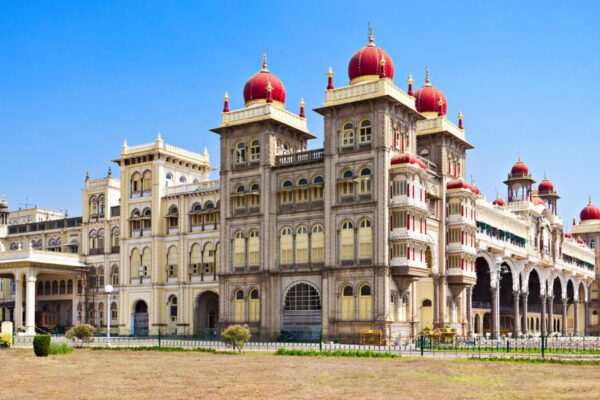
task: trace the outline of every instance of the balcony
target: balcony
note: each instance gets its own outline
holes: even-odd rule
[[[216,180],[211,180],[199,182],[185,184],[168,187],[165,190],[165,195],[170,196],[184,194],[198,193],[219,190],[220,186],[220,180],[218,179]]]
[[[92,248],[90,249],[89,250],[89,255],[99,255],[104,254],[104,249],[102,248]]]
[[[464,253],[476,256],[477,254],[477,250],[473,247],[464,244],[458,243],[451,243],[447,245],[447,252],[450,253]]]
[[[474,220],[461,215],[455,214],[457,215],[449,215],[447,218],[447,222],[448,226],[459,225],[467,225],[471,226],[476,227],[476,221]]]
[[[390,260],[391,273],[393,277],[414,279],[429,276],[429,271],[426,262],[422,261],[414,260],[410,260],[405,257],[397,257]]]
[[[405,195],[399,196],[393,196],[390,202],[390,207],[411,207],[416,208],[424,212],[429,213],[429,209],[427,203],[418,199],[412,198]]]
[[[429,236],[423,233],[418,232],[404,228],[392,228],[390,235],[390,240],[396,241],[401,240],[413,240],[425,243],[430,244],[432,240]]]
[[[447,280],[449,285],[463,286],[474,285],[476,284],[477,278],[476,273],[471,271],[464,270],[460,268],[447,268]]]
[[[287,167],[306,164],[322,162],[324,158],[324,149],[317,149],[313,150],[283,155],[276,156],[275,167]]]

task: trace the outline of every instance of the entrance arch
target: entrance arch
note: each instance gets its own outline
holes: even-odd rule
[[[289,288],[285,295],[284,306],[283,304],[282,333],[283,336],[289,336],[294,340],[309,341],[319,339],[321,331],[322,306],[319,293],[315,287],[307,283],[298,283]]]
[[[194,334],[201,337],[208,338],[215,338],[217,334],[217,325],[219,318],[219,295],[211,291],[206,291],[197,296],[195,304],[195,310],[194,314],[195,324]]]
[[[148,313],[148,307],[146,302],[142,300],[138,300],[135,304],[134,308],[134,312],[132,315],[132,331],[134,336],[148,336],[148,328],[149,324]]]

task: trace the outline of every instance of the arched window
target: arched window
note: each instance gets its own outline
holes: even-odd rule
[[[291,180],[288,179],[283,181],[282,185],[282,189],[280,193],[280,201],[281,205],[285,205],[290,204],[293,202],[293,192],[291,189],[293,188],[293,184]]]
[[[96,196],[91,196],[89,200],[90,213],[90,217],[95,218],[98,216],[98,201]]]
[[[105,213],[105,199],[104,195],[100,195],[98,199],[98,214],[100,218],[103,218]]]
[[[52,294],[54,295],[58,295],[59,293],[59,287],[58,280],[57,282],[56,280],[52,282]]]
[[[166,174],[166,180],[168,181],[172,181],[174,177],[172,173],[171,174],[170,172]]]
[[[98,302],[98,311],[97,309],[98,315],[98,323],[95,325],[100,326],[104,326],[105,324],[104,316],[105,318],[104,309],[104,303],[100,302],[99,304]]]
[[[324,231],[323,226],[319,224],[312,227],[311,242],[311,259],[312,263],[320,263],[324,262]]]
[[[308,264],[309,259],[308,258],[308,248],[309,244],[308,235],[308,231],[306,226],[301,225],[296,230],[296,244],[295,248],[296,252],[296,264]]]
[[[244,267],[246,264],[245,260],[246,248],[246,243],[242,231],[237,231],[234,236],[234,267]]]
[[[339,183],[339,194],[341,198],[352,199],[354,195],[354,173],[350,170],[346,170],[342,173],[342,177]]]
[[[260,266],[260,240],[258,232],[255,228],[249,232],[248,247],[248,266]]]
[[[173,229],[178,227],[178,215],[179,217],[178,211],[178,207],[174,204],[169,207],[167,217],[167,225],[169,229]]]
[[[179,179],[179,181],[181,184],[185,184],[187,181],[186,177],[185,176],[181,176]]]
[[[215,246],[215,253],[214,251],[215,259],[215,273],[218,273],[220,269],[220,245],[218,241]]]
[[[51,285],[50,281],[46,281],[44,285],[44,295],[50,295],[51,293]]]
[[[235,156],[235,163],[239,165],[244,165],[246,162],[246,149],[245,144],[240,142],[236,145]]]
[[[364,285],[360,287],[359,296],[359,320],[367,321],[372,319],[372,308],[371,287],[368,285]]]
[[[103,288],[105,285],[105,279],[104,281],[105,275],[104,268],[103,266],[99,266],[98,268],[97,279],[97,285],[99,288]]]
[[[95,250],[99,248],[98,243],[98,236],[96,231],[95,230],[91,230],[89,234],[89,247],[91,250]]]
[[[98,235],[97,248],[101,250],[101,252],[104,248],[105,242],[105,233],[104,229],[100,229],[98,232]]]
[[[132,174],[130,186],[131,186],[131,193],[134,194],[139,194],[142,190],[142,181],[141,176],[139,172],[136,172]]]
[[[139,278],[139,273],[141,265],[141,256],[140,251],[136,248],[131,251],[130,258],[130,278],[131,280]]]
[[[73,280],[69,279],[67,282],[67,294],[73,294]]]
[[[322,200],[323,198],[323,191],[324,181],[322,176],[320,175],[319,175],[313,178],[313,200]]]
[[[111,269],[111,284],[114,286],[118,286],[119,284],[119,269],[117,265],[113,265]]]
[[[59,294],[66,294],[66,282],[63,280],[61,280],[59,286]]]
[[[346,286],[342,289],[341,310],[341,320],[346,321],[350,321],[355,319],[354,314],[354,297],[353,288],[350,286]]]
[[[293,264],[293,242],[292,229],[289,227],[285,227],[281,230],[280,239],[280,265],[289,265]]]
[[[38,281],[37,284],[36,294],[39,295],[43,295],[44,293],[43,283],[42,281]]]
[[[142,213],[142,228],[145,230],[150,230],[151,228],[151,224],[152,220],[151,219],[151,215],[152,213],[150,208],[145,208]]]
[[[301,178],[297,180],[296,198],[296,202],[301,203],[307,202],[308,200],[308,196],[309,192],[307,186],[308,182],[306,178]]]
[[[148,170],[143,173],[142,178],[142,192],[145,193],[150,193],[152,189],[152,175],[151,171]]]
[[[142,272],[143,276],[150,276],[150,270],[152,263],[152,252],[150,247],[147,247],[143,250],[142,255],[142,264],[143,270]]]
[[[170,278],[174,278],[178,276],[178,259],[177,248],[176,246],[172,246],[168,249],[167,256],[167,276]]]
[[[259,292],[256,288],[250,291],[249,302],[249,322],[258,322],[260,319],[260,303]]]
[[[248,194],[248,199],[249,207],[252,208],[257,208],[259,207],[260,199],[260,192],[258,183],[254,183],[250,185],[250,191]]]
[[[370,194],[371,192],[371,172],[370,168],[363,168],[360,170],[359,177],[359,187],[358,185],[359,194],[363,195],[366,194]]]
[[[111,232],[111,245],[113,249],[113,252],[115,252],[116,248],[120,246],[120,231],[119,227],[114,227]]]
[[[364,120],[360,122],[359,139],[359,144],[362,144],[371,143],[372,138],[371,127],[371,122],[368,120]]]
[[[237,290],[234,294],[234,318],[233,318],[235,322],[240,322],[244,321],[245,317],[245,303],[244,294],[242,290]]]
[[[370,259],[372,255],[372,230],[371,223],[368,219],[364,218],[359,223],[358,235],[359,247],[359,259]]]
[[[131,214],[130,221],[130,230],[132,235],[138,235],[140,234],[141,226],[141,214],[139,210],[138,209],[134,209]]]
[[[341,225],[339,240],[340,242],[340,259],[343,261],[349,261],[354,260],[354,229],[353,225],[351,221],[344,221]]]
[[[215,274],[215,254],[214,247],[212,242],[207,242],[204,247],[202,258],[203,262],[203,274]]]
[[[234,203],[234,208],[237,209],[241,209],[245,208],[246,204],[245,200],[246,198],[244,193],[245,189],[244,185],[240,185],[242,184],[236,186],[234,196],[233,195]]]
[[[118,317],[118,312],[117,303],[115,302],[114,301],[111,305],[111,317],[112,321],[116,321]]]
[[[255,139],[250,142],[250,162],[252,163],[260,161],[260,143],[258,139]]]
[[[198,275],[201,271],[202,261],[202,256],[201,245],[197,243],[192,245],[190,255],[190,273],[194,275]]]
[[[341,135],[341,140],[340,144],[342,148],[349,148],[354,146],[354,128],[352,124],[348,122],[343,125]]]

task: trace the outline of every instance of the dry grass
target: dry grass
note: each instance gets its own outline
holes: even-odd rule
[[[227,355],[223,354],[77,350],[71,354],[37,359],[31,350],[0,351],[0,364],[2,368],[2,384],[0,388],[0,399],[50,398],[105,399],[119,398],[136,399],[180,399],[245,398],[274,399],[293,398],[297,399],[382,398],[507,399],[590,399],[600,392],[600,367],[566,365],[517,363],[438,359],[376,359],[279,356],[262,354]]]

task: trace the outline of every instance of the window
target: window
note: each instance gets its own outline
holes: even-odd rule
[[[61,280],[59,286],[59,294],[66,294],[66,282],[63,280]]]
[[[89,234],[89,248],[92,249],[98,249],[98,240],[97,233],[95,230],[91,230]]]
[[[105,285],[105,281],[104,279],[105,275],[104,268],[105,267],[102,266],[98,267],[97,282],[98,289],[99,288],[103,288]]]
[[[371,170],[368,168],[364,168],[360,170],[359,183],[358,189],[360,194],[362,195],[371,193]]]
[[[187,179],[183,176],[182,175],[179,179],[179,181],[181,184],[185,184],[187,181]]]
[[[392,244],[391,249],[392,254],[392,258],[406,258],[407,256],[407,244],[405,243],[401,243],[397,242]]]
[[[142,180],[142,192],[150,193],[152,189],[152,175],[151,171],[148,170],[143,173]]]
[[[111,284],[114,286],[118,286],[119,284],[119,270],[118,266],[114,265],[113,264],[111,271]]]
[[[353,147],[354,145],[354,128],[352,124],[353,123],[347,123],[343,125],[343,126],[341,134],[341,147],[344,148]]]
[[[190,256],[190,274],[195,275],[200,274],[202,261],[202,255],[201,248],[200,244],[196,243],[192,245]]]
[[[73,280],[69,279],[67,282],[67,294],[73,294]]]
[[[280,265],[291,265],[293,262],[293,242],[292,229],[288,227],[284,227],[281,231],[280,240]]]
[[[171,246],[168,250],[167,255],[167,276],[170,278],[177,277],[178,275],[178,260],[177,249],[175,246]]]
[[[113,248],[118,247],[119,247],[120,243],[120,231],[118,227],[114,227],[111,232],[111,245]]]
[[[235,189],[234,200],[234,208],[237,209],[244,209],[246,205],[245,202],[245,197],[244,193],[246,188],[242,185],[238,185]]]
[[[307,202],[308,200],[308,190],[307,186],[308,182],[305,178],[300,178],[297,182],[297,196],[296,201],[300,203]]]
[[[260,263],[260,240],[259,235],[257,230],[251,230],[249,234],[248,247],[248,266],[258,266]]]
[[[135,209],[134,209],[131,214],[130,223],[130,229],[132,234],[141,230],[141,214],[139,210]]]
[[[168,228],[177,228],[178,226],[178,209],[176,205],[171,205],[169,208],[167,215],[167,224]]]
[[[348,221],[342,222],[340,233],[340,259],[343,261],[354,260],[354,231],[352,222]]]
[[[296,231],[296,264],[308,264],[308,229],[304,226],[299,226]]]
[[[139,250],[137,249],[133,249],[130,256],[130,279],[135,279],[139,277],[139,273],[141,265],[141,255]]]
[[[372,319],[372,309],[371,288],[369,285],[364,285],[360,288],[359,297],[359,320],[367,321]]]
[[[404,210],[400,211],[396,210],[393,210],[391,214],[392,218],[392,229],[399,228],[406,228],[407,224],[407,218],[408,220],[407,212]]]
[[[248,194],[249,200],[248,198],[249,207],[252,208],[257,208],[261,205],[259,205],[260,201],[260,194],[259,185],[255,183],[250,185],[250,191]]]
[[[341,312],[341,320],[345,321],[349,321],[354,320],[354,299],[353,288],[350,286],[346,286],[342,289]]]
[[[324,182],[323,177],[319,175],[319,176],[314,177],[313,182],[313,200],[322,200],[324,196],[323,190]]]
[[[245,303],[244,294],[242,290],[237,290],[234,295],[234,321],[236,322],[240,322],[244,321],[245,307]]]
[[[316,225],[312,228],[311,243],[311,259],[312,263],[320,263],[324,262],[324,231],[322,225]]]
[[[245,143],[239,143],[236,145],[235,156],[235,161],[237,165],[242,165],[246,163],[246,148],[244,144]]]
[[[242,232],[239,231],[235,233],[234,240],[234,267],[243,267],[246,265],[245,260],[246,246],[245,239]]]
[[[105,239],[105,233],[104,229],[100,229],[98,232],[98,236],[97,247],[98,248],[102,250],[104,249]]]
[[[256,288],[250,291],[249,310],[249,322],[258,322],[260,319],[260,305],[259,292]]]
[[[202,272],[205,274],[215,274],[215,255],[214,246],[212,242],[207,242],[204,247],[202,255],[203,267]]]
[[[250,142],[250,162],[258,162],[260,159],[260,143],[258,139],[255,139]]]
[[[117,304],[118,303],[114,302],[111,305],[111,319],[112,321],[116,321],[118,317],[118,313]]]
[[[149,272],[148,272],[152,265],[152,258],[151,249],[148,247],[143,250],[142,257],[142,267],[144,267],[142,271],[142,276],[146,277],[147,276],[149,275]]]
[[[151,228],[151,208],[147,208],[143,210],[142,215],[142,226],[143,230],[150,230]]]
[[[285,205],[290,204],[293,202],[293,190],[292,192],[293,185],[291,180],[285,180],[282,184],[282,189],[280,197],[281,205]]]
[[[359,139],[359,143],[362,144],[370,143],[372,139],[371,128],[371,124],[369,120],[364,120],[360,122]]]
[[[371,222],[367,219],[362,219],[359,224],[358,234],[359,248],[359,259],[370,259],[372,255],[372,233]]]
[[[141,192],[142,190],[142,184],[141,175],[137,172],[136,172],[132,175],[131,182],[131,193],[133,194],[137,194]]]
[[[460,215],[461,213],[461,204],[459,199],[452,199],[449,201],[448,208],[448,214],[451,215]]]
[[[354,176],[351,170],[347,170],[343,172],[341,181],[340,182],[340,196],[343,198],[352,198],[354,195],[354,182],[353,180]]]

